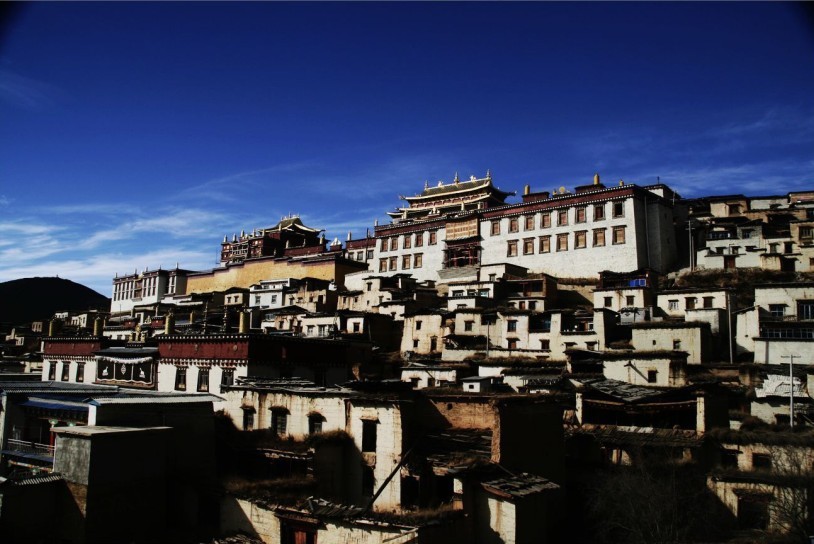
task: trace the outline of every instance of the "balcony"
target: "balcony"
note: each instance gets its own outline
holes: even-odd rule
[[[14,439],[7,439],[6,446],[2,453],[11,455],[20,456],[45,462],[53,463],[55,447],[47,444],[42,444],[29,441]]]

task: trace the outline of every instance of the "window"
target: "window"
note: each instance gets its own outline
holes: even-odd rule
[[[398,270],[397,269],[398,262],[397,257],[394,256],[389,258],[389,270],[392,271]]]
[[[402,269],[410,269],[411,265],[411,255],[406,255],[402,256]]]
[[[367,250],[366,257],[367,260],[369,260],[373,259],[374,253],[375,252],[371,249],[369,250]]]
[[[613,212],[613,217],[616,218],[620,217],[624,217],[624,201],[616,201],[618,202],[613,202],[612,206]]]
[[[568,234],[557,234],[557,251],[564,251],[568,250]]]
[[[539,239],[539,253],[546,253],[550,252],[550,236],[540,236]]]
[[[423,247],[424,238],[423,233],[416,233],[415,238],[415,247]]]
[[[607,296],[605,297],[604,298],[604,307],[608,308],[612,307],[612,297],[608,296]]]
[[[366,285],[366,290],[367,292],[371,292],[372,290],[372,282],[367,282]]]
[[[500,220],[495,220],[491,222],[491,226],[490,233],[492,236],[499,235],[500,233]]]
[[[78,363],[77,365],[76,372],[76,376],[75,378],[76,382],[84,382],[84,371],[85,367],[84,363]]]
[[[784,242],[784,252],[787,253],[792,253],[793,251],[793,243],[791,242]]]
[[[518,252],[518,242],[515,240],[511,241],[507,241],[507,256],[509,257],[513,257],[517,256]]]
[[[412,238],[410,234],[404,236],[403,241],[403,249],[410,249],[412,245]]]
[[[551,225],[551,213],[549,212],[545,212],[541,214],[540,221],[540,227],[543,228],[549,228]]]
[[[187,369],[184,367],[176,367],[175,390],[181,391],[185,391],[187,387],[186,386],[186,379]]]
[[[657,381],[657,370],[648,370],[647,373],[647,382],[650,383],[656,383]]]
[[[271,408],[271,431],[278,436],[285,436],[287,424],[288,410],[284,408]]]
[[[434,353],[437,349],[437,337],[433,336],[430,339],[430,351]]]
[[[772,463],[771,456],[767,453],[762,453],[752,452],[752,465],[753,469],[758,470],[766,470],[771,469]]]
[[[467,332],[471,332],[473,331],[474,321],[465,321],[464,326],[464,330]]]
[[[230,386],[234,384],[234,369],[223,369],[221,377],[221,386]]]
[[[384,252],[388,250],[388,243],[387,239],[381,239],[380,246],[380,251]]]
[[[510,351],[511,350],[517,349],[517,339],[507,339],[507,347]]]
[[[387,270],[387,262],[388,262],[386,258],[382,258],[384,259],[380,259],[379,272],[386,272]]]
[[[576,249],[585,248],[587,244],[586,240],[587,236],[587,231],[579,231],[574,233],[574,245]]]
[[[534,239],[532,238],[527,238],[523,240],[523,254],[526,255],[532,254],[534,251]]]
[[[256,305],[260,304],[261,300],[261,296],[259,295],[255,295],[255,305]]]
[[[318,434],[323,432],[323,424],[325,419],[322,415],[318,414],[312,414],[308,416],[309,432],[310,435]]]
[[[352,325],[352,329],[354,333],[358,333],[361,332],[361,326],[360,322],[356,321],[354,321]]]
[[[414,257],[413,268],[422,268],[423,260],[423,254],[415,254]]]
[[[534,215],[526,215],[524,218],[524,230],[528,231],[529,230],[533,230],[534,228]]]
[[[61,381],[69,381],[70,379],[70,363],[66,361],[65,360],[62,364],[62,370]]]
[[[513,217],[509,219],[509,232],[511,233],[515,233],[519,231],[519,222],[517,217]]]
[[[517,330],[517,321],[515,320],[509,320],[507,323],[507,332],[516,332]]]
[[[359,261],[363,261],[364,257],[364,252],[362,251],[360,251],[356,253],[356,260]]]
[[[367,420],[362,420],[362,452],[367,453],[376,453],[377,433],[377,421]]]
[[[390,250],[397,250],[398,248],[398,237],[394,237],[390,238]]]
[[[254,429],[254,409],[243,409],[243,431],[250,431]]]
[[[783,317],[785,314],[786,304],[769,304],[769,311],[772,317]]]
[[[802,239],[810,239],[814,237],[814,228],[810,227],[800,227],[799,233],[799,237]]]
[[[704,297],[703,298],[703,308],[704,308],[708,309],[713,308],[714,297],[708,296]]]
[[[197,392],[209,392],[209,368],[200,368],[198,374]]]
[[[732,204],[728,205],[728,214],[731,215],[739,215],[740,213],[740,205],[738,204]]]
[[[685,309],[688,310],[692,310],[696,308],[696,301],[697,301],[695,297],[686,297],[685,300]]]
[[[629,307],[633,307],[635,304],[635,296],[631,295],[627,295],[626,298],[626,305]]]
[[[428,245],[435,245],[437,242],[437,231],[431,231],[430,233],[429,231],[429,236]]]
[[[799,320],[814,320],[814,301],[798,301],[797,316]]]
[[[548,339],[541,339],[540,342],[540,349],[544,351],[550,351],[550,340]]]
[[[560,210],[557,212],[558,216],[558,225],[567,225],[568,223],[568,211],[566,210]]]
[[[422,321],[416,321],[415,324],[415,330],[421,330],[422,326]]]
[[[586,222],[586,209],[583,205],[583,207],[577,207],[575,210],[575,222],[578,223],[582,223]]]
[[[603,204],[598,204],[594,206],[594,220],[601,220],[605,219],[605,205]]]
[[[618,226],[613,228],[613,244],[625,244],[625,226]]]
[[[601,229],[595,229],[593,232],[593,246],[598,247],[605,246],[606,242],[605,241],[605,228]]]
[[[674,339],[673,342],[673,350],[680,350],[681,348],[681,340],[679,339]]]

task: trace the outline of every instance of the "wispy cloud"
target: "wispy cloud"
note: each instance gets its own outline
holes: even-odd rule
[[[814,160],[806,161],[786,160],[749,163],[745,164],[712,166],[675,166],[660,171],[661,181],[671,186],[686,198],[725,193],[739,193],[750,195],[782,194],[796,190],[811,189],[814,181],[809,173],[814,171]],[[654,178],[652,172],[638,174],[641,180]]]
[[[0,69],[0,100],[12,106],[24,109],[37,111],[52,106],[58,93],[53,86],[15,73],[6,69]]]
[[[143,270],[145,266],[171,268],[178,262],[184,267],[199,268],[212,267],[212,257],[208,252],[170,249],[163,249],[149,252],[133,254],[107,253],[63,260],[49,260],[21,266],[0,267],[0,282],[18,278],[43,276],[48,277],[57,276],[84,284],[109,297],[111,282],[114,276],[136,269]]]

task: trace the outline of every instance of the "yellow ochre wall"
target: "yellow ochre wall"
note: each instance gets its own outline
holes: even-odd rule
[[[202,293],[217,291],[223,291],[232,287],[247,288],[264,280],[269,280],[310,277],[327,280],[332,280],[341,285],[346,274],[366,269],[366,264],[346,260],[294,261],[267,259],[252,261],[248,261],[223,268],[214,269],[208,273],[188,276],[185,294]]]

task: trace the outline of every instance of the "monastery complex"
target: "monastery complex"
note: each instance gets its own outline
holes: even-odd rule
[[[26,360],[27,372],[0,374],[0,541],[103,542],[126,525],[134,542],[175,541],[322,544],[633,542],[622,521],[628,514],[645,542],[745,542],[768,535],[792,539],[814,532],[814,190],[763,196],[732,195],[686,199],[666,185],[604,184],[598,175],[571,189],[502,191],[489,174],[427,185],[387,214],[391,220],[340,240],[292,215],[274,225],[222,238],[219,265],[211,270],[153,269],[114,277],[110,310],[61,315],[12,330],[6,337],[6,352],[40,351],[42,360]],[[31,528],[15,513],[35,507],[55,523]],[[642,489],[641,498],[616,496],[619,488]]]

